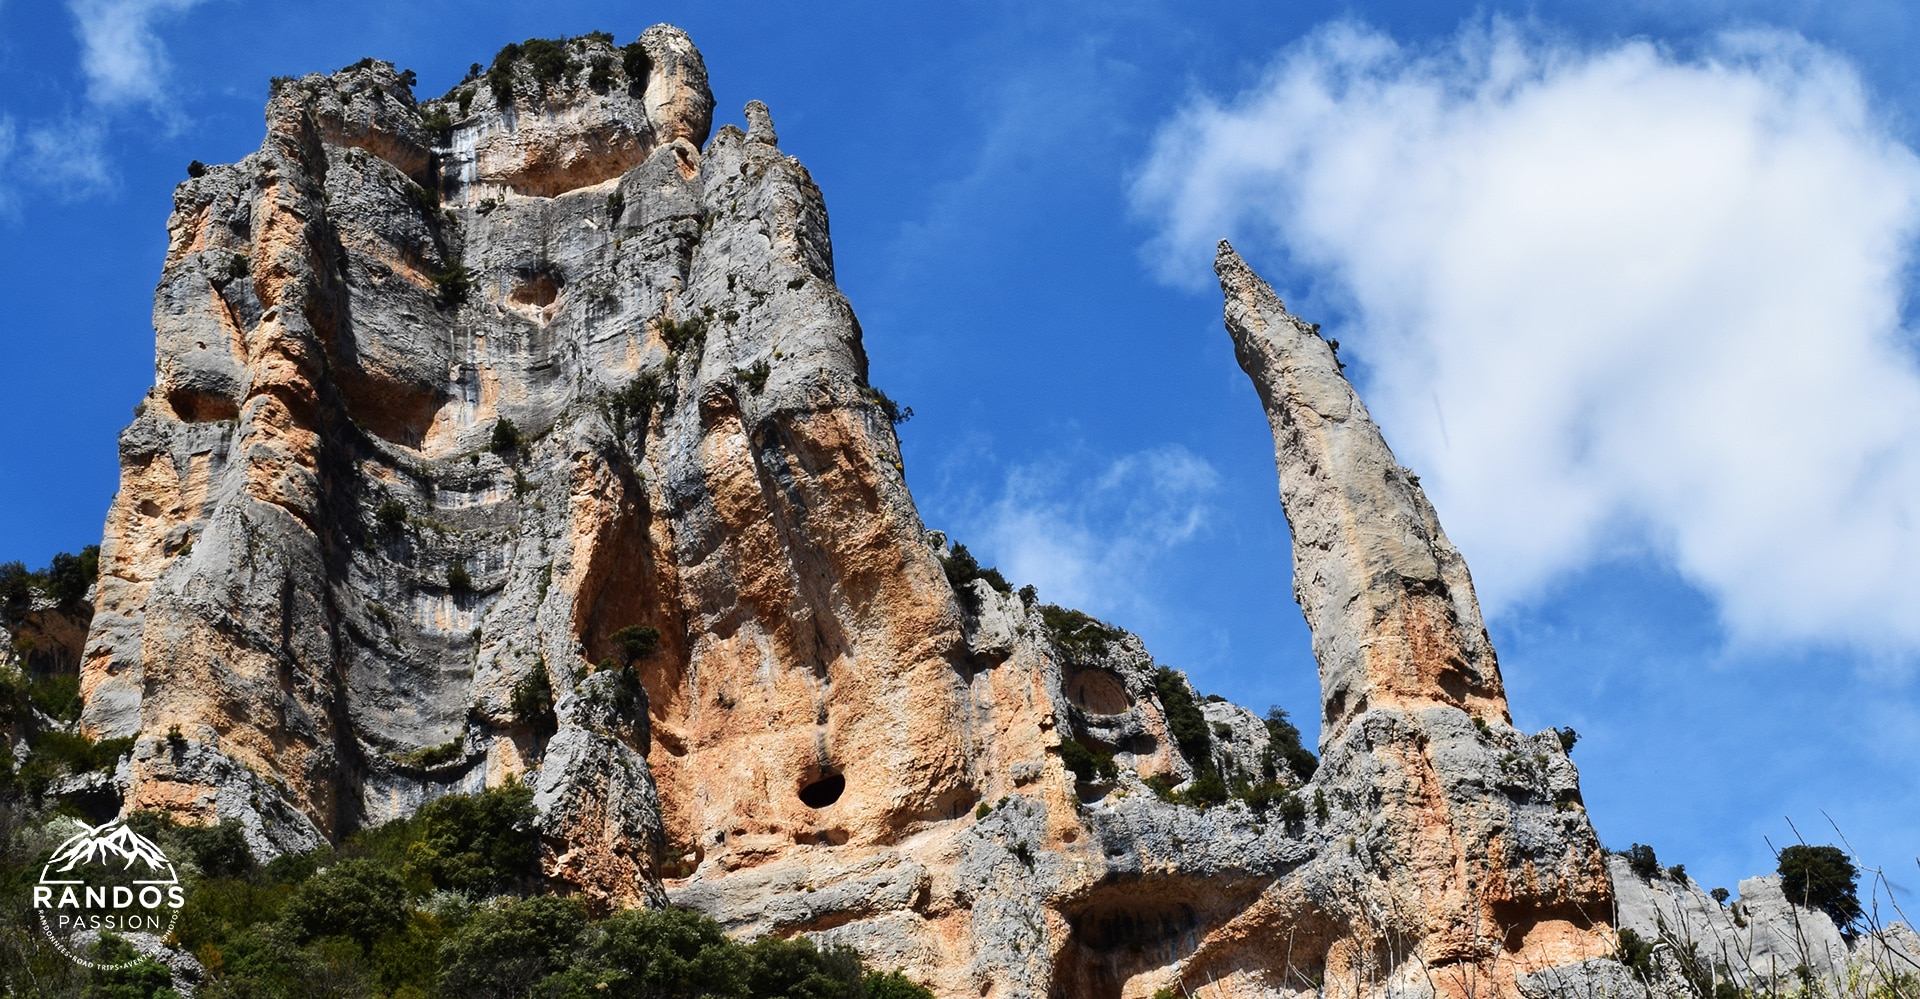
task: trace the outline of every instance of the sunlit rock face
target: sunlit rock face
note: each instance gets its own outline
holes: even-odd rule
[[[104,538],[96,611],[81,659],[87,731],[138,739],[119,773],[126,809],[164,809],[187,821],[241,820],[258,853],[298,850],[413,811],[435,796],[522,781],[535,791],[552,885],[605,905],[684,903],[740,933],[814,933],[955,996],[1121,996],[1206,986],[1210,995],[1512,994],[1524,975],[1602,955],[1612,903],[1607,873],[1558,738],[1515,733],[1464,565],[1318,338],[1227,250],[1220,259],[1229,331],[1272,416],[1297,583],[1326,689],[1321,767],[1310,783],[1275,758],[1265,724],[1240,707],[1197,699],[1132,636],[945,569],[955,552],[922,524],[906,487],[892,403],[870,385],[858,321],[836,285],[824,200],[759,103],[709,137],[713,104],[700,54],[679,30],[659,25],[624,47],[596,35],[525,55],[424,104],[385,62],[274,83],[261,151],[180,185],[155,310],[157,383],[121,439],[122,483]]]

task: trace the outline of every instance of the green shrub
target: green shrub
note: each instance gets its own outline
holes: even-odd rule
[[[407,918],[404,889],[399,877],[380,863],[366,859],[350,859],[335,864],[306,879],[287,901],[280,915],[280,925],[295,943],[326,937],[343,937],[359,944],[363,953],[370,952],[376,938],[403,927]]]
[[[503,109],[512,105],[514,100],[513,89],[514,63],[520,58],[521,48],[518,44],[509,43],[498,52],[485,74],[488,86],[498,105]]]
[[[630,90],[637,94],[644,90],[651,67],[651,61],[640,42],[636,41],[622,47],[622,67]]]
[[[671,353],[678,354],[691,348],[697,353],[703,343],[707,330],[707,320],[704,316],[697,314],[686,319],[677,321],[663,313],[654,321],[663,341]]]
[[[612,63],[611,57],[603,55],[598,55],[591,58],[587,82],[588,87],[596,92],[604,92],[611,88],[613,82]]]
[[[509,418],[502,416],[495,421],[490,438],[490,449],[497,454],[509,455],[518,451],[522,442],[522,437],[516,425]]]
[[[521,44],[521,52],[528,63],[536,83],[543,91],[553,84],[562,82],[580,70],[582,64],[568,53],[565,39],[536,39],[527,40]]]
[[[546,668],[542,666],[532,671],[515,685],[510,702],[510,711],[518,722],[539,728],[551,723],[553,719],[553,695]]]
[[[1845,852],[1830,845],[1817,846],[1793,845],[1779,851],[1778,868],[1783,890],[1789,900],[1797,904],[1826,912],[1839,927],[1846,928],[1861,917],[1862,911],[1857,895],[1858,872]]]
[[[187,169],[188,176],[193,179],[197,179],[205,176],[209,169],[206,164],[196,159],[189,162]]]
[[[447,568],[446,577],[448,589],[456,594],[470,593],[473,589],[473,580],[464,563],[460,562],[455,562]]]
[[[618,226],[624,212],[625,202],[623,193],[616,189],[606,198],[606,210],[610,225]]]
[[[397,537],[408,521],[408,510],[404,503],[396,499],[388,498],[380,503],[375,512],[375,519],[382,533],[390,537]]]
[[[912,407],[903,407],[877,387],[869,386],[863,390],[864,397],[877,408],[890,424],[896,427],[911,420],[914,414]]]
[[[1554,729],[1564,753],[1569,753],[1579,738],[1579,734],[1571,727]]]
[[[47,569],[43,571],[45,578],[44,592],[53,599],[62,611],[73,612],[84,602],[87,592],[97,579],[99,546],[86,546],[77,556],[63,552],[55,555]]]
[[[634,663],[650,656],[658,650],[660,634],[655,627],[643,625],[631,625],[614,632],[608,639],[622,655],[626,664],[630,666]]]
[[[1643,981],[1651,982],[1656,972],[1653,961],[1654,942],[1642,939],[1633,929],[1623,928],[1619,930],[1615,958]]]
[[[441,306],[450,307],[459,305],[467,301],[474,285],[474,279],[471,272],[462,262],[460,256],[449,257],[447,269],[430,275],[436,287],[436,300]]]
[[[408,874],[438,887],[476,898],[511,889],[524,889],[538,884],[540,848],[535,824],[538,818],[531,789],[516,781],[512,781],[478,795],[455,794],[436,798],[421,809],[416,818],[421,840],[409,849]]]
[[[179,999],[179,993],[173,989],[169,969],[153,959],[142,955],[123,939],[110,933],[102,933],[95,950],[94,960],[111,968],[95,970],[83,995],[84,999]],[[129,963],[129,967],[111,967]]]
[[[1060,751],[1061,758],[1066,767],[1081,782],[1091,782],[1097,779],[1112,780],[1117,776],[1118,770],[1112,754],[1089,749],[1074,739],[1062,740]]]
[[[78,720],[83,704],[80,694],[80,679],[78,674],[47,674],[33,679],[28,687],[31,704],[42,713],[58,721],[70,722]]]
[[[446,133],[452,129],[454,122],[452,116],[443,105],[435,104],[430,106],[426,113],[422,118],[422,126],[430,132],[439,133]]]
[[[1184,757],[1197,769],[1211,769],[1211,736],[1203,714],[1195,700],[1192,689],[1179,673],[1167,667],[1158,667],[1154,676],[1155,689],[1165,713],[1169,729]]]
[[[736,367],[733,371],[734,377],[747,387],[750,392],[757,395],[762,392],[771,372],[770,364],[764,358],[745,368]]]
[[[1621,854],[1627,859],[1631,871],[1640,878],[1650,880],[1660,875],[1661,868],[1653,848],[1644,844],[1634,843],[1629,849]]]
[[[442,946],[442,994],[477,999],[521,999],[534,994],[535,987],[546,977],[565,968],[581,942],[588,923],[584,907],[575,899],[547,896],[509,901],[481,908]]]
[[[71,774],[110,769],[117,764],[119,758],[132,748],[136,739],[129,737],[96,741],[84,735],[56,730],[39,732],[29,743],[34,759],[45,759],[61,763]]]
[[[1265,767],[1277,779],[1279,766],[1283,765],[1303,782],[1311,779],[1317,770],[1318,758],[1302,745],[1300,730],[1291,723],[1285,710],[1276,705],[1270,707],[1264,720],[1269,739]]]
[[[1040,609],[1043,623],[1053,644],[1070,660],[1084,662],[1105,657],[1111,643],[1119,640],[1124,633],[1081,612],[1046,603]]]
[[[1202,773],[1191,782],[1183,794],[1185,801],[1202,809],[1225,803],[1231,796],[1228,787],[1217,772],[1209,769]]]
[[[977,579],[984,580],[994,589],[1002,594],[1011,593],[1012,589],[997,568],[981,566],[978,561],[963,544],[954,544],[950,555],[940,558],[944,573],[953,591],[970,613],[978,614],[980,609],[977,597],[968,584]]]

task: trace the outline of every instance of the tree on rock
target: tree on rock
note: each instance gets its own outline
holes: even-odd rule
[[[1858,872],[1845,853],[1834,846],[1793,845],[1779,851],[1778,870],[1786,897],[1793,903],[1826,912],[1839,927],[1846,928],[1863,914],[1857,895]]]

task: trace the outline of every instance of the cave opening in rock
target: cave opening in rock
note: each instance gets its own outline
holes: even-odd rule
[[[836,802],[844,792],[846,784],[844,775],[837,773],[829,773],[803,787],[799,792],[800,800],[809,807],[817,809],[826,807]]]

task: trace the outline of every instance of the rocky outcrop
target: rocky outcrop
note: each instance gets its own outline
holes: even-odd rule
[[[1811,982],[1824,994],[1840,996],[1895,995],[1920,973],[1920,937],[1906,924],[1869,918],[1858,932],[1844,934],[1827,913],[1789,902],[1776,875],[1741,880],[1737,900],[1719,902],[1690,879],[1663,871],[1650,877],[1637,875],[1624,857],[1612,856],[1608,864],[1617,892],[1617,923],[1622,932],[1631,932],[1646,949],[1639,975],[1656,995],[1682,997],[1713,994],[1716,987],[1727,983],[1756,995],[1800,994]]]
[[[857,319],[837,288],[824,200],[758,101],[708,139],[712,102],[699,52],[664,25],[619,49],[601,35],[539,48],[424,104],[384,62],[275,84],[261,151],[180,185],[156,307],[156,385],[121,440],[122,488],[110,513],[83,672],[89,733],[138,739],[119,771],[126,809],[159,808],[190,822],[238,818],[259,853],[298,849],[413,810],[434,796],[521,780],[534,790],[552,883],[608,906],[673,902],[698,907],[738,933],[803,933],[848,943],[948,995],[1140,997],[1168,987],[1225,995],[1515,994],[1539,972],[1589,968],[1612,949],[1609,876],[1558,735],[1515,732],[1465,566],[1314,332],[1226,249],[1220,260],[1229,331],[1271,415],[1295,572],[1325,690],[1321,765],[1309,784],[1275,760],[1266,724],[1243,708],[1198,697],[1126,632],[966,574],[944,537],[924,529],[906,487],[891,401],[870,384]]]

